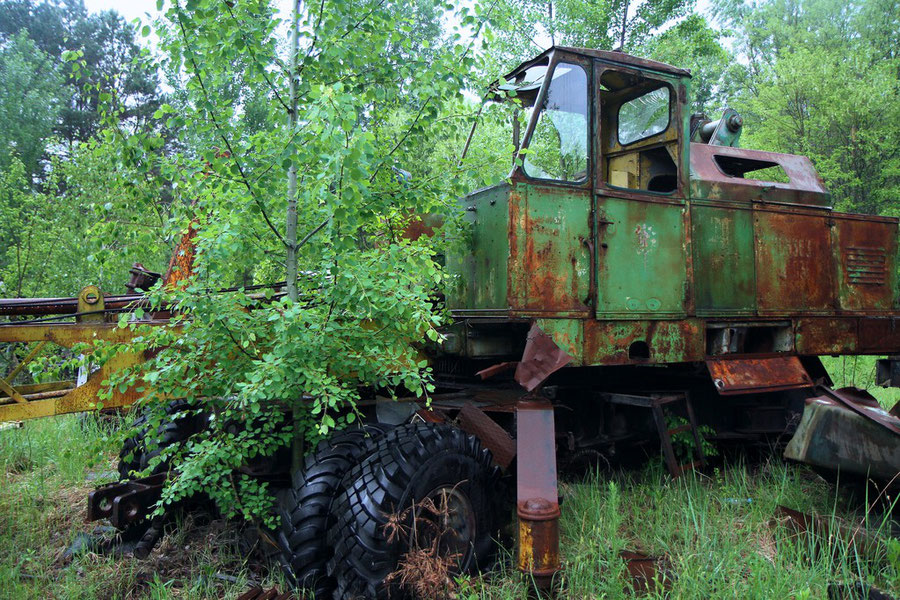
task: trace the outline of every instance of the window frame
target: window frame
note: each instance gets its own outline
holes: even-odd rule
[[[640,95],[621,103],[618,108],[616,115],[616,139],[619,145],[624,148],[633,144],[647,140],[658,135],[665,134],[672,125],[673,101],[673,91],[670,85],[660,80],[661,85]],[[636,100],[664,88],[668,94],[668,109],[666,113],[667,119],[665,126],[660,130],[654,133],[623,143],[620,136],[621,130],[621,110],[628,104]]]
[[[594,58],[593,63],[593,79],[592,98],[594,114],[594,147],[593,151],[594,165],[595,194],[602,196],[639,199],[644,201],[683,205],[689,195],[689,162],[688,123],[684,113],[690,80],[689,76],[664,73],[631,65],[604,58]],[[679,158],[675,162],[678,170],[676,190],[663,192],[616,187],[608,181],[606,171],[609,158],[604,151],[605,142],[602,138],[607,135],[611,125],[601,112],[603,108],[600,97],[602,76],[608,71],[615,71],[655,81],[670,88],[670,98],[673,102],[670,106],[670,128],[674,128],[674,137]],[[659,142],[647,142],[648,138],[631,143],[639,148],[644,144],[652,146]],[[614,137],[614,143],[621,149],[625,148],[618,143],[617,130]],[[616,122],[618,117],[616,110]]]
[[[510,178],[534,183],[556,185],[571,188],[593,188],[595,166],[594,155],[594,100],[593,96],[594,78],[592,60],[587,57],[554,50],[549,58],[548,70],[534,105],[543,107],[546,101],[556,68],[561,63],[579,67],[584,71],[586,83],[585,96],[587,111],[586,119],[587,131],[587,165],[585,178],[575,181],[537,177],[527,173],[524,167],[524,159],[526,155],[520,151],[528,149],[538,121],[545,110],[534,111],[530,118],[520,146],[515,156],[514,165]],[[537,59],[531,63],[536,65]]]

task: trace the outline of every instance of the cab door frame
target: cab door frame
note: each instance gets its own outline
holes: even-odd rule
[[[693,300],[689,283],[692,279],[692,255],[690,247],[690,212],[688,204],[688,132],[689,122],[684,113],[688,88],[688,78],[632,67],[595,57],[593,66],[594,146],[593,234],[595,253],[592,285],[595,318],[616,320],[655,319],[681,319],[693,314]],[[612,110],[601,101],[603,74],[608,71],[615,71],[631,77],[658,81],[670,89],[670,108],[669,125],[659,136],[674,134],[675,144],[676,188],[670,192],[656,192],[612,186],[608,182],[604,135],[611,135],[610,128],[617,126],[617,117],[609,118],[605,111]]]

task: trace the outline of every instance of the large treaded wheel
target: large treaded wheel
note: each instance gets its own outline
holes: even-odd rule
[[[328,567],[337,579],[336,599],[404,597],[404,592],[391,574],[397,572],[410,549],[438,547],[440,556],[453,558],[453,573],[470,573],[489,564],[494,554],[494,540],[501,524],[503,494],[499,469],[493,466],[490,452],[483,449],[477,439],[454,427],[420,423],[398,427],[380,440],[375,451],[348,474],[342,495],[333,506],[335,525],[329,531],[329,540],[335,550]],[[436,506],[441,510],[428,514]]]
[[[306,456],[303,468],[294,473],[291,487],[279,494],[279,513],[281,524],[276,536],[280,551],[280,561],[285,575],[294,587],[314,593],[317,599],[331,598],[335,587],[335,580],[325,570],[333,550],[327,540],[327,532],[332,523],[330,512],[334,500],[341,490],[341,482],[350,470],[375,448],[377,440],[390,430],[390,426],[373,423],[357,429],[346,430],[320,442],[312,453]]]
[[[134,472],[140,472],[148,467],[152,459],[159,455],[164,448],[183,442],[206,426],[208,417],[204,414],[196,414],[184,401],[172,401],[165,409],[167,415],[174,418],[160,424],[152,438],[153,442],[148,449],[148,441],[152,437],[147,425],[148,417],[145,413],[136,419],[133,426],[138,432],[137,436],[125,439],[119,455],[118,471],[121,480],[128,480],[134,478]],[[150,474],[157,474],[167,470],[167,465],[163,462],[159,462]]]

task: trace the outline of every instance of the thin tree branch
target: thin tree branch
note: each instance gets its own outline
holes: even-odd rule
[[[248,179],[241,163],[228,138],[215,115],[215,111],[208,92],[195,59],[193,49],[188,39],[180,8],[176,3],[177,8],[176,13],[183,41],[190,51],[189,58],[194,71],[194,75],[200,86],[204,96],[212,122],[229,153],[230,157],[237,168],[241,179],[251,198],[258,207],[266,223],[282,244],[287,245],[285,239],[271,221],[262,202],[256,196]]]

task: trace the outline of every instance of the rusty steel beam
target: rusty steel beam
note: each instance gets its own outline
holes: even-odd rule
[[[67,298],[22,298],[0,299],[0,316],[24,316],[47,315],[59,315],[74,314],[78,312],[78,297],[69,297]],[[130,294],[128,295],[104,296],[105,310],[118,310],[148,306],[148,299],[143,294]]]
[[[552,587],[554,577],[561,567],[559,551],[559,520],[560,514],[557,481],[554,414],[552,405],[548,401],[534,400],[522,400],[517,405],[517,467],[518,569],[533,580],[538,587],[546,590]]]
[[[471,403],[466,403],[460,411],[458,418],[461,429],[478,438],[484,447],[491,451],[494,463],[505,469],[510,465],[516,454],[516,443],[507,432],[484,412]]]

